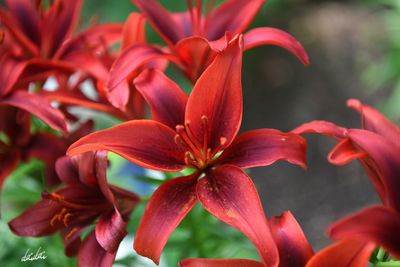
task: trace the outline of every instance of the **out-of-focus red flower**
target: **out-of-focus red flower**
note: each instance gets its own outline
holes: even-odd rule
[[[41,200],[29,208],[16,218],[9,222],[9,226],[14,233],[21,236],[45,236],[60,231],[64,239],[65,251],[66,255],[71,256],[78,254],[78,266],[111,266],[116,254],[117,249],[121,241],[126,234],[126,225],[132,210],[138,203],[139,199],[136,194],[108,184],[106,179],[107,157],[105,152],[99,152],[93,153],[89,152],[72,158],[64,157],[58,160],[56,166],[57,173],[65,186],[52,193],[43,192]],[[85,240],[81,242],[80,236],[83,229],[96,222],[94,230],[86,236]]]
[[[314,253],[312,248],[308,242],[301,228],[291,213],[287,211],[280,216],[272,217],[270,221],[270,228],[279,252],[279,267],[304,267],[308,261],[313,255]],[[186,259],[181,261],[179,267],[242,267],[244,266],[249,267],[267,267],[272,266],[265,262],[259,262],[251,260],[239,259],[194,259]],[[265,240],[265,242],[269,242],[269,240]]]
[[[371,253],[377,245],[382,246],[395,257],[400,258],[400,209],[400,196],[399,192],[400,184],[400,129],[386,118],[380,112],[369,106],[363,105],[359,100],[348,100],[348,106],[360,112],[362,116],[363,129],[346,129],[325,121],[315,121],[304,124],[293,131],[297,133],[321,133],[332,137],[339,141],[328,157],[330,162],[337,165],[343,165],[357,158],[364,168],[381,200],[384,205],[371,207],[349,216],[337,222],[328,230],[328,234],[334,239],[340,242],[319,252],[307,266],[312,267],[329,266],[366,266]]]
[[[170,234],[198,200],[212,214],[221,220],[243,232],[256,246],[264,262],[274,266],[278,263],[278,252],[265,217],[255,186],[251,180],[240,168],[246,168],[269,165],[278,160],[284,160],[305,167],[305,141],[300,136],[271,129],[260,129],[244,133],[236,136],[240,127],[242,115],[242,89],[241,84],[242,38],[237,36],[229,43],[228,47],[218,54],[210,66],[197,81],[189,98],[173,81],[157,70],[143,72],[134,82],[150,106],[154,120],[144,120],[130,121],[111,128],[88,135],[72,145],[68,153],[72,155],[92,150],[108,150],[144,167],[164,171],[179,171],[185,168],[194,168],[194,173],[188,176],[173,179],[161,185],[152,197],[147,206],[136,235],[134,247],[139,254],[146,256],[157,262]]]
[[[155,0],[131,0],[144,15],[152,26],[165,41],[168,47],[162,48],[154,45],[142,44],[136,44],[124,50],[111,68],[108,89],[117,98],[123,92],[114,90],[122,81],[134,77],[140,67],[157,59],[167,59],[176,64],[194,84],[202,73],[211,63],[217,54],[227,46],[225,39],[243,32],[251,22],[263,4],[265,0],[229,0],[214,8],[207,4],[206,13],[202,14],[202,1],[196,1],[196,5],[192,6],[192,1],[188,1],[188,11],[181,13],[170,13]],[[285,48],[296,56],[305,64],[309,64],[309,59],[302,45],[294,38],[286,32],[273,28],[262,27],[251,30],[244,34],[244,51],[260,45],[275,45]]]

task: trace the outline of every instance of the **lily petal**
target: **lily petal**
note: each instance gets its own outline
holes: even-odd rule
[[[190,211],[197,201],[196,196],[196,175],[176,178],[164,183],[155,191],[146,207],[144,214],[141,220],[135,237],[134,248],[138,254],[150,258],[158,265],[160,256],[165,245],[170,235],[186,215]]]
[[[195,258],[191,258],[189,259],[185,259],[181,261],[180,260],[179,267],[265,267],[265,265],[259,262],[251,260],[241,259],[207,259]]]
[[[117,92],[122,93],[121,92],[114,90],[118,85],[127,79],[131,79],[137,75],[144,69],[140,68],[144,66],[148,63],[162,59],[173,60],[178,60],[173,56],[165,53],[161,50],[157,48],[144,44],[136,44],[124,50],[121,54],[115,61],[112,66],[110,70],[110,75],[107,84],[108,89],[110,92],[110,96],[117,99],[114,101],[110,100],[111,103],[118,102],[121,97],[117,95],[116,96]],[[127,104],[123,102],[115,107],[122,109]],[[129,95],[125,91],[122,95]]]
[[[292,36],[286,32],[278,29],[266,27],[262,27],[253,29],[244,34],[244,49],[245,51],[254,47],[262,45],[273,45],[281,47],[287,50],[297,57],[304,65],[309,65],[309,58],[303,46]]]
[[[14,234],[21,236],[32,236],[36,237],[49,235],[55,232],[64,226],[63,224],[61,225],[57,222],[53,224],[50,223],[54,216],[61,211],[61,206],[56,203],[51,203],[51,201],[47,199],[43,199],[38,202],[24,211],[22,214],[12,220],[8,223],[11,230]]]
[[[67,134],[67,127],[66,120],[63,114],[58,110],[52,107],[49,102],[37,95],[31,94],[27,92],[19,90],[10,95],[6,98],[0,100],[0,104],[9,105],[23,109],[31,113],[41,119],[51,127],[56,130],[61,131],[65,134]]]
[[[137,43],[145,43],[146,41],[145,30],[145,18],[142,14],[134,12],[132,12],[128,17],[124,25],[122,35],[123,35],[122,42],[122,46],[121,48],[122,50],[128,47]]]
[[[2,55],[0,59],[0,64],[2,67],[2,69],[0,73],[0,99],[3,98],[12,91],[13,87],[23,72],[28,62],[24,61],[20,61],[6,55]]]
[[[243,40],[241,36],[238,36],[232,40],[226,49],[218,54],[212,63],[203,73],[197,81],[189,98],[186,108],[185,121],[190,123],[190,128],[200,144],[206,137],[208,146],[213,151],[218,149],[222,150],[230,144],[237,133],[241,124],[242,114],[242,93],[241,78],[242,56],[242,44]]]
[[[263,0],[254,0],[250,1],[236,0],[228,0],[223,3],[209,14],[207,15],[205,28],[206,30],[206,35],[207,39],[212,41],[220,38],[224,36],[225,32],[231,32],[234,34],[238,34],[243,32],[248,26],[252,21],[261,8],[265,1]]]
[[[20,159],[19,154],[17,151],[13,151],[13,152],[5,154],[0,154],[0,192],[6,179],[17,167],[19,163]]]
[[[175,130],[175,126],[183,123],[185,114],[185,109],[188,96],[181,90],[179,86],[160,71],[156,70],[146,70],[139,75],[134,81],[135,86],[142,95],[150,107],[153,119],[166,125]]]
[[[178,171],[183,169],[185,165],[184,160],[184,151],[179,149],[174,140],[176,133],[168,127],[156,121],[144,120],[132,120],[104,130],[93,133],[82,138],[70,146],[67,152],[70,156],[89,151],[100,150],[104,150],[113,152],[143,167],[164,171]]]
[[[255,186],[251,180],[241,169],[231,165],[224,165],[207,172],[205,177],[199,180],[197,186],[197,195],[199,200],[206,210],[222,221],[239,230],[253,242],[265,264],[268,266],[278,266],[279,260],[279,256],[278,251],[267,221]]]
[[[398,230],[400,227],[400,216],[398,212],[383,206],[374,206],[362,210],[338,221],[328,229],[328,235],[336,240],[351,239],[356,239],[367,242],[372,242],[382,246],[393,255],[398,258],[400,258],[400,234]]]
[[[184,37],[182,26],[176,23],[171,13],[166,10],[158,1],[152,0],[131,0],[146,17],[153,28],[157,32],[158,32],[168,45],[172,47],[177,42]]]
[[[306,141],[301,136],[291,133],[284,133],[274,129],[259,129],[246,132],[236,137],[232,143],[221,155],[216,162],[223,164],[231,164],[243,168],[247,168],[270,165],[271,164],[278,160],[287,160],[287,161],[300,166],[306,169],[306,159],[305,155],[306,145]]]
[[[127,223],[123,220],[121,216],[116,209],[112,214],[105,215],[100,218],[96,225],[95,230],[96,238],[99,244],[108,252],[113,253],[118,249],[120,243],[127,233],[126,228]]]
[[[386,197],[385,204],[394,208],[400,212],[400,196],[398,193],[398,188],[400,188],[400,181],[397,176],[400,172],[400,158],[397,156],[400,155],[400,147],[393,146],[393,143],[381,136],[370,131],[353,129],[348,132],[349,138],[362,150],[366,152],[371,159],[375,162],[378,171],[380,175],[380,179],[385,189]]]
[[[338,243],[332,245],[322,250],[313,256],[307,264],[306,267],[363,267],[367,266],[370,257],[375,247],[374,243],[355,240],[345,240]]]
[[[343,165],[348,163],[355,159],[363,158],[364,157],[368,155],[365,152],[361,151],[355,147],[352,141],[348,138],[344,139],[335,146],[329,154],[328,157],[329,162],[336,165]]]
[[[186,75],[194,84],[200,76],[204,71],[211,63],[217,55],[217,52],[206,39],[199,37],[194,36],[186,38],[180,41],[176,45],[175,50],[177,54],[181,60],[183,65],[183,70]],[[221,41],[222,44],[226,42]]]
[[[333,138],[337,140],[341,140],[347,137],[346,136],[347,129],[336,125],[336,124],[326,121],[313,121],[311,122],[305,123],[290,132],[292,132],[297,134],[312,133],[317,133],[326,135]]]
[[[362,116],[362,120],[363,128],[370,131],[374,132],[383,136],[388,140],[392,142],[397,146],[400,147],[400,128],[387,119],[384,115],[375,109],[367,105],[364,105],[359,101],[355,99],[350,99],[347,103],[348,106],[353,109],[358,111]]]
[[[313,250],[306,238],[300,226],[296,220],[293,216],[289,210],[280,216],[271,218],[270,221],[271,232],[272,232],[279,251],[280,257],[279,267],[304,267],[308,261],[314,254]]]
[[[112,267],[116,254],[116,250],[114,253],[110,253],[103,249],[97,241],[94,231],[92,231],[84,240],[78,253],[78,259],[77,266],[80,267]]]

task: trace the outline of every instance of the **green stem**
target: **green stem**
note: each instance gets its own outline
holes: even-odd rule
[[[375,264],[374,267],[400,267],[400,261],[392,261],[388,262],[380,262]]]

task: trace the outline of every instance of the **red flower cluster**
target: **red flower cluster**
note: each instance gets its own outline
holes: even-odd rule
[[[393,256],[400,257],[400,197],[397,193],[400,183],[400,130],[375,110],[352,99],[348,104],[363,114],[363,129],[346,129],[327,122],[318,121],[305,124],[288,133],[266,128],[253,130],[238,134],[242,119],[242,93],[241,76],[243,51],[259,45],[270,44],[285,48],[307,65],[309,58],[300,43],[286,32],[271,28],[257,28],[243,33],[262,6],[263,0],[227,0],[215,7],[209,2],[204,8],[201,0],[187,1],[188,11],[179,13],[168,12],[156,0],[132,0],[142,13],[132,13],[124,24],[93,25],[76,34],[82,1],[55,0],[46,5],[40,0],[7,0],[5,7],[0,9],[0,60],[2,68],[0,74],[0,187],[19,162],[37,158],[45,162],[46,186],[42,199],[9,223],[11,230],[20,236],[42,236],[60,232],[64,240],[66,256],[78,255],[78,266],[111,266],[121,241],[127,233],[126,227],[132,211],[139,202],[137,194],[109,184],[106,177],[108,150],[144,168],[167,172],[185,171],[190,174],[164,182],[150,198],[135,234],[134,248],[138,254],[148,257],[158,264],[163,250],[171,234],[198,201],[216,218],[240,231],[253,242],[260,256],[260,262],[243,259],[183,259],[179,265],[183,267],[223,267],[227,266],[278,267],[365,266],[375,248],[380,245]],[[255,185],[243,169],[270,165],[281,159],[306,169],[306,141],[299,135],[310,132],[322,133],[340,141],[329,156],[330,162],[339,166],[357,158],[364,167],[383,203],[357,213],[334,224],[329,231],[330,236],[339,242],[315,254],[291,212],[270,219],[265,216]],[[125,121],[111,128],[92,133],[92,121],[82,122],[79,114],[74,113],[72,107],[85,108],[107,113]],[[169,61],[176,65],[194,85],[189,96],[163,72]],[[164,47],[147,42],[145,34],[146,20],[166,43]],[[38,117],[50,127],[33,129],[31,115]],[[151,110],[151,119],[145,117],[145,104]],[[94,230],[84,236],[84,229],[94,224]],[[118,42],[121,49],[111,48]],[[88,83],[92,91],[84,90]]]

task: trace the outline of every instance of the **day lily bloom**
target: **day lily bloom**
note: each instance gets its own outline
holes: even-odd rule
[[[279,259],[278,252],[268,225],[255,186],[242,168],[270,165],[278,160],[284,160],[305,167],[305,140],[296,134],[280,132],[274,129],[259,129],[237,135],[241,123],[242,109],[241,71],[243,42],[241,36],[237,36],[230,41],[227,48],[218,54],[213,62],[197,81],[189,97],[172,81],[161,72],[156,70],[145,71],[135,81],[135,86],[143,95],[151,109],[153,120],[139,120],[126,122],[111,128],[91,134],[79,140],[69,148],[68,153],[72,155],[93,150],[106,150],[111,151],[143,167],[168,172],[174,172],[189,168],[194,169],[193,173],[187,176],[176,178],[162,184],[154,193],[148,204],[136,234],[134,246],[136,251],[158,263],[162,251],[171,233],[199,200],[206,210],[222,221],[240,230],[255,244],[263,261],[270,266],[277,266]]]
[[[126,234],[126,224],[132,210],[138,203],[139,197],[133,193],[108,184],[106,179],[107,161],[106,153],[102,152],[93,153],[89,152],[72,158],[64,157],[57,161],[57,172],[61,180],[65,183],[63,187],[52,193],[44,192],[41,200],[26,210],[18,217],[9,222],[10,229],[18,236],[45,236],[60,231],[64,239],[65,251],[66,255],[71,256],[78,254],[78,266],[111,266],[120,242]],[[88,234],[83,242],[81,242],[80,235],[84,229],[95,222],[97,221],[94,230]]]
[[[317,121],[304,124],[293,131],[297,133],[320,133],[333,137],[339,141],[328,157],[330,162],[337,165],[343,165],[357,158],[363,166],[384,206],[376,206],[368,208],[339,221],[332,226],[328,232],[331,237],[340,242],[318,253],[308,266],[362,266],[366,266],[370,255],[376,246],[381,246],[393,255],[400,258],[400,212],[400,196],[399,192],[400,184],[400,160],[398,156],[400,152],[400,129],[386,118],[380,112],[369,106],[363,105],[359,100],[348,100],[348,106],[360,112],[362,116],[363,129],[346,129],[329,122]],[[345,260],[338,264],[339,256],[347,259],[347,265]]]
[[[304,267],[305,265],[314,253],[312,248],[308,242],[301,228],[291,213],[292,212],[287,211],[280,216],[272,217],[269,222],[270,228],[275,242],[279,251],[279,267]],[[181,261],[179,267],[242,267],[244,266],[249,267],[263,267],[270,266],[266,263],[243,259],[206,259],[194,258],[192,259],[186,259]]]
[[[111,95],[118,97],[123,92],[114,90],[123,80],[134,78],[139,67],[156,59],[167,59],[177,65],[192,83],[195,83],[205,69],[211,64],[218,52],[226,47],[225,35],[234,36],[243,32],[251,22],[263,4],[265,0],[227,0],[216,8],[212,7],[214,1],[208,1],[205,15],[202,13],[203,1],[199,0],[193,6],[191,0],[187,1],[189,11],[177,13],[169,12],[155,0],[132,0],[149,22],[153,28],[158,33],[168,46],[163,48],[154,45],[144,44],[133,45],[123,51],[111,68],[108,86]],[[266,27],[251,30],[243,34],[244,42],[244,51],[260,45],[276,45],[286,49],[300,59],[305,65],[309,65],[309,59],[302,45],[293,37],[282,30]]]

